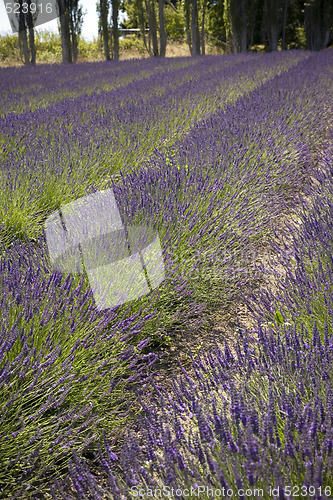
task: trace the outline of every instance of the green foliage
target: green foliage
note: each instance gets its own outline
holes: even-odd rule
[[[169,5],[165,7],[165,23],[167,35],[168,39],[172,41],[179,41],[179,42],[184,40],[184,36],[185,26],[184,19],[182,15],[179,11],[177,12]]]
[[[45,62],[52,63],[61,62],[61,40],[59,34],[43,29],[45,30],[41,30],[35,31],[35,43],[37,55],[38,62]]]
[[[18,35],[16,34],[8,34],[0,37],[0,63],[7,62],[5,63],[15,62],[20,60],[20,55]]]
[[[297,27],[295,31],[296,35],[294,44],[292,41],[291,41],[289,45],[290,48],[300,48],[305,49],[306,47],[306,38],[305,31],[304,27]]]
[[[278,326],[282,326],[284,321],[282,314],[277,310],[275,314],[275,319]]]
[[[210,41],[215,45],[219,47],[224,45],[226,42],[226,30],[225,25],[221,23],[224,15],[224,0],[216,0],[210,8],[208,12],[208,19],[207,34]]]
[[[62,59],[61,39],[59,34],[45,29],[35,30],[35,43],[37,54],[37,62],[48,63],[60,63]],[[0,63],[13,64],[21,61],[18,37],[17,33],[0,36]],[[78,43],[79,61],[98,60],[102,59],[97,39],[90,41],[80,37]],[[137,40],[131,44],[124,44],[121,39],[120,44],[121,49],[130,51],[133,46],[140,51],[141,47],[140,41]]]
[[[35,43],[37,51],[47,51],[51,53],[58,54],[61,49],[61,40],[59,34],[45,29],[40,30],[35,30]]]
[[[135,35],[129,35],[124,38],[119,40],[119,47],[121,52],[127,52],[136,51],[141,55],[146,53],[146,50],[142,39],[139,38]]]
[[[80,37],[78,44],[79,60],[85,61],[92,60],[100,60],[102,59],[101,52],[99,44],[98,39],[95,39],[91,41],[85,40],[84,38]]]

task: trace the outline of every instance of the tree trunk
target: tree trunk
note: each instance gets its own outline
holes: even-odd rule
[[[138,0],[137,2],[138,12],[138,17],[139,25],[144,44],[147,51],[150,55],[150,47],[148,47],[145,29],[145,17],[144,13],[143,2],[142,0]]]
[[[241,0],[241,6],[240,4],[241,13],[240,11],[241,17],[241,25],[240,44],[240,52],[242,53],[246,53],[247,51],[247,0]]]
[[[206,0],[203,0],[202,11],[202,15],[201,34],[201,54],[204,55],[205,55],[205,23],[206,5]]]
[[[108,1],[106,0],[100,0],[100,19],[102,31],[104,54],[105,60],[110,60],[109,41],[108,19]]]
[[[278,49],[278,34],[276,24],[273,22],[271,26],[270,35],[270,50],[273,51],[277,51]]]
[[[191,21],[190,7],[191,8],[190,0],[185,0],[184,4],[185,10],[185,15],[186,31],[186,35],[188,46],[189,46],[190,54],[193,55],[193,51],[191,33],[191,25],[190,27]]]
[[[318,51],[326,48],[330,38],[330,33],[333,22],[333,6],[330,0],[312,0],[312,2],[308,2],[305,7],[305,29],[308,49],[312,51]]]
[[[249,0],[248,3],[248,47],[252,47],[254,43],[254,36],[256,20],[257,15],[258,11],[258,4],[257,0]]]
[[[152,42],[152,55],[155,56],[159,56],[158,49],[157,29],[157,25],[154,0],[147,0],[146,2],[146,6],[148,14],[149,33],[151,42]]]
[[[19,35],[20,35],[21,43],[23,48],[24,64],[27,65],[29,64],[29,51],[27,37],[27,32],[25,28],[24,30],[20,30]]]
[[[230,51],[236,53],[245,53],[247,50],[247,40],[248,36],[247,31],[248,18],[247,20],[248,0],[225,0],[224,5],[224,15],[226,30],[226,38]]]
[[[282,50],[285,50],[286,46],[286,30],[287,18],[288,4],[288,0],[285,0],[284,3],[283,17],[282,36]]]
[[[192,54],[193,56],[200,55],[200,40],[198,24],[198,11],[197,0],[192,0],[192,14],[191,23],[192,45]]]
[[[160,45],[160,55],[161,57],[165,57],[166,51],[166,47],[167,43],[166,38],[165,24],[164,11],[164,0],[158,0],[159,6],[159,25]]]
[[[19,19],[19,33],[20,45],[23,49],[24,63],[26,65],[28,65],[30,61],[29,62],[30,57],[27,36],[27,32],[25,20],[25,15],[22,11],[22,8],[23,0],[20,0]]]
[[[72,33],[72,48],[73,62],[75,63],[77,62],[78,52],[78,43],[77,36],[75,32],[75,30],[73,30]],[[72,28],[74,28],[73,26]]]
[[[62,63],[72,63],[72,56],[70,35],[69,20],[69,16],[68,7],[65,3],[65,0],[58,0],[60,24],[61,32],[62,57]]]
[[[31,65],[36,63],[36,51],[35,46],[34,29],[33,20],[31,12],[31,0],[27,1],[28,6],[28,10],[26,18],[27,20],[27,24],[29,32],[29,45],[31,58],[30,61]]]
[[[118,27],[119,7],[119,0],[111,0],[112,2],[112,18],[113,40],[113,54],[114,60],[119,60],[119,31]]]
[[[266,50],[271,51],[277,51],[278,47],[278,42],[280,34],[282,30],[283,24],[283,9],[282,4],[280,0],[265,0],[264,4],[263,17],[263,31],[265,38]]]

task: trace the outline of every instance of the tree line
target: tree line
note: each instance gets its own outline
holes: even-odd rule
[[[244,53],[259,46],[264,48],[267,52],[295,48],[306,48],[312,51],[317,51],[327,48],[333,41],[333,0],[98,0],[96,4],[98,15],[98,33],[102,42],[103,54],[106,60],[119,60],[119,39],[121,30],[135,31],[142,40],[149,55],[164,58],[168,41],[186,41],[192,56],[205,55],[207,42],[221,48],[222,51],[230,53]],[[57,4],[63,63],[76,63],[78,55],[78,40],[81,34],[84,14],[80,0],[57,0]],[[23,54],[25,64],[36,64],[36,53],[34,41],[34,22],[36,18],[30,11],[31,0],[19,0],[20,5],[26,3],[29,7],[24,14],[21,9],[19,16],[19,39]],[[126,14],[120,23],[120,13]]]

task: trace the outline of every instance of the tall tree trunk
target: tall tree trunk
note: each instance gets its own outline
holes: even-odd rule
[[[258,11],[258,1],[256,0],[249,0],[248,3],[248,46],[252,48],[254,41],[254,36],[256,20],[257,15]]]
[[[33,65],[36,63],[36,51],[34,37],[34,27],[30,27],[32,28],[29,28],[29,42],[31,57],[30,63]]]
[[[314,51],[318,51],[326,48],[329,42],[331,29],[333,25],[333,5],[331,0],[310,0],[305,7],[305,29],[308,49]]]
[[[205,22],[206,8],[206,4],[207,6],[206,0],[203,0],[202,11],[202,15],[201,34],[201,54],[204,55],[205,55]]]
[[[166,38],[165,24],[164,9],[164,0],[158,0],[159,8],[159,25],[160,45],[160,55],[161,57],[165,57],[166,51],[166,47],[167,43]]]
[[[110,60],[109,40],[108,19],[108,0],[100,0],[100,19],[102,31],[103,44],[104,54],[105,60]]]
[[[191,6],[190,1],[192,0],[185,0],[184,4],[185,10],[185,17],[186,33],[186,37],[190,52],[191,55],[193,55],[193,51],[191,33]]]
[[[226,37],[227,45],[230,51],[236,53],[243,52],[244,54],[247,50],[247,40],[248,36],[247,31],[248,17],[248,0],[224,0],[224,17],[226,32]]]
[[[28,65],[30,61],[29,62],[30,57],[27,36],[27,32],[25,20],[25,15],[22,11],[22,8],[23,0],[20,0],[19,5],[20,3],[19,16],[19,32],[20,46],[21,46],[23,50],[24,62],[25,65]]]
[[[150,48],[147,43],[146,33],[145,30],[145,18],[143,4],[143,0],[137,0],[138,16],[139,25],[144,44],[147,51],[150,55]]]
[[[31,58],[30,61],[31,65],[36,63],[36,53],[35,44],[34,29],[33,20],[31,12],[31,0],[27,0],[28,7],[28,11],[26,16],[28,29],[29,31],[29,45]]]
[[[152,55],[154,56],[159,56],[158,49],[157,27],[157,25],[155,7],[155,0],[146,0],[146,6],[148,14],[149,33],[151,42],[152,42]]]
[[[278,51],[278,42],[280,34],[282,30],[283,22],[283,8],[282,4],[280,0],[264,0],[263,21],[263,31],[265,36],[265,40],[266,50],[271,51]]]
[[[114,60],[119,60],[119,31],[118,27],[119,7],[119,0],[111,0],[112,4],[112,19],[113,41],[113,54]]]
[[[286,46],[286,31],[287,19],[288,5],[288,1],[290,0],[285,0],[284,3],[283,17],[282,36],[282,50],[285,50]]]
[[[193,56],[200,55],[200,40],[198,24],[198,9],[197,0],[192,0],[192,12],[191,23],[192,45],[192,54]]]
[[[240,8],[241,22],[240,46],[240,52],[242,53],[246,53],[247,51],[247,0],[241,0]]]
[[[65,2],[65,0],[58,0],[60,24],[61,32],[62,57],[62,63],[72,63],[72,55],[70,35],[69,18],[68,6]]]
[[[224,0],[223,18],[226,34],[226,49],[227,53],[229,53],[233,52],[234,42],[233,29],[232,22],[231,7],[230,0]]]

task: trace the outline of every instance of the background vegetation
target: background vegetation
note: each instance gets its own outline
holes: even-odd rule
[[[25,27],[17,34],[0,37],[0,64],[5,65],[41,62],[64,62],[91,61],[134,58],[146,56],[200,55],[215,53],[243,53],[249,51],[264,51],[269,52],[281,49],[306,49],[317,51],[330,46],[333,41],[333,3],[329,0],[223,0],[150,0],[146,2],[139,0],[100,0],[95,4],[99,16],[98,29],[98,36],[93,42],[82,39],[81,32],[84,14],[78,0],[58,0],[59,8],[59,35],[40,30],[36,31],[32,20],[22,13],[21,26]],[[122,22],[118,19],[121,11],[124,15]]]

